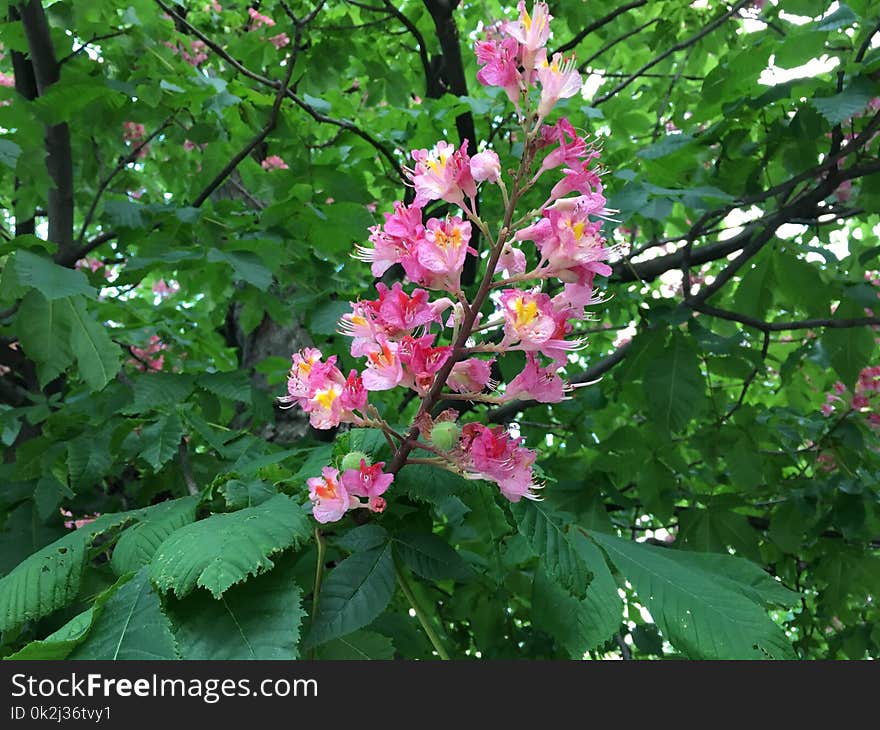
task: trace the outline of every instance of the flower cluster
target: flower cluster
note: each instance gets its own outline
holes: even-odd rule
[[[833,385],[833,392],[826,395],[826,399],[821,408],[823,415],[828,417],[842,409],[847,412],[854,412],[864,417],[869,426],[876,429],[880,429],[880,366],[871,366],[863,369],[859,374],[852,392],[851,393],[845,384],[839,381]]]
[[[594,291],[595,276],[608,276],[611,251],[600,231],[607,206],[594,163],[599,154],[567,118],[544,121],[558,101],[578,93],[582,82],[572,60],[546,54],[551,18],[546,3],[536,2],[530,14],[520,1],[518,19],[496,24],[476,47],[480,83],[503,88],[517,108],[524,141],[518,170],[504,170],[496,151],[439,141],[430,149],[412,150],[413,165],[405,170],[414,191],[411,203],[396,202],[382,224],[369,229],[368,245],[357,246],[353,257],[369,264],[375,278],[398,266],[405,283],[375,284],[376,297],[358,299],[340,320],[339,331],[350,338],[350,356],[364,360],[363,368],[343,376],[333,356],[325,359],[320,351],[309,347],[294,355],[283,404],[301,406],[315,428],[328,429],[342,424],[382,429],[395,452],[386,472],[384,462],[340,470],[330,465],[308,482],[314,517],[321,522],[338,521],[349,509],[366,508],[379,513],[386,507],[382,495],[417,448],[432,456],[418,460],[472,479],[492,481],[511,502],[538,498],[534,467],[538,455],[503,426],[489,427],[477,422],[459,424],[455,409],[431,416],[441,399],[496,404],[523,398],[557,404],[571,388],[560,372],[584,341],[576,335],[577,322],[588,317],[586,308],[600,301]],[[407,433],[395,431],[368,402],[368,394],[397,388],[411,389],[421,405]],[[497,189],[504,207],[504,221],[495,234],[477,212],[476,197]],[[524,368],[505,385],[492,378],[497,359],[510,352],[523,352]],[[517,214],[516,207],[547,173],[555,175],[548,192],[535,200],[537,207]],[[469,256],[483,269],[481,283],[470,296],[462,276]],[[446,214],[431,217],[426,207],[437,200],[448,204]],[[481,254],[475,244],[478,235],[487,250]],[[553,291],[544,291],[545,282],[554,282]]]

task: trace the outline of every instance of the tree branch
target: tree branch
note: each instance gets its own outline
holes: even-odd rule
[[[592,106],[598,106],[607,101],[635,81],[647,71],[674,53],[694,45],[719,27],[742,8],[749,4],[752,0],[738,0],[729,10],[707,25],[699,32],[689,38],[674,45],[647,63],[610,91],[592,102]]]
[[[576,34],[572,39],[555,49],[553,53],[564,53],[574,48],[591,33],[592,33],[611,22],[620,15],[632,9],[647,5],[647,0],[635,0],[616,9],[603,17],[589,24]]]
[[[48,192],[48,239],[60,246],[55,259],[62,259],[69,256],[74,246],[73,235],[74,213],[73,168],[69,126],[65,123],[45,127],[45,143],[47,154],[46,166],[54,185]],[[21,17],[29,50],[38,92],[41,97],[60,79],[60,67],[56,58],[49,25],[40,0],[31,0],[21,6]]]

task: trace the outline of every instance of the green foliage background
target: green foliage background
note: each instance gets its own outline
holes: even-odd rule
[[[819,410],[837,380],[852,391],[861,368],[879,364],[876,325],[880,175],[871,98],[880,96],[880,14],[871,0],[768,2],[761,11],[744,2],[551,2],[555,48],[574,49],[594,92],[559,105],[576,127],[600,138],[609,205],[619,211],[605,233],[622,247],[584,349],[567,370],[574,380],[602,379],[559,405],[477,409],[464,417],[517,423],[548,481],[544,502],[510,505],[490,486],[419,466],[405,467],[392,487],[387,511],[369,525],[345,521],[315,533],[304,480],[354,447],[388,460],[382,437],[369,431],[320,435],[277,406],[292,351],[310,343],[354,366],[335,323],[351,299],[371,294],[369,269],[348,256],[405,190],[399,174],[407,153],[472,129],[511,165],[519,147],[505,94],[478,86],[472,47],[478,25],[514,12],[496,2],[261,2],[276,27],[250,31],[244,3],[174,2],[96,0],[2,5],[0,72],[16,75],[16,87],[0,87],[0,196],[4,205],[0,313],[0,654],[13,658],[430,658],[436,655],[421,622],[453,658],[866,658],[880,654],[877,601],[880,590],[880,460],[876,429],[844,403],[829,417]],[[389,421],[405,426],[416,407],[393,392],[372,398]],[[154,373],[130,348],[148,349],[152,336],[164,343],[162,371]],[[142,156],[123,136],[124,122],[143,123],[150,145]],[[194,68],[179,53],[201,37],[211,43],[206,61]],[[823,62],[765,84],[767,66],[794,70],[816,58]],[[59,511],[102,516],[72,531]],[[259,163],[269,155],[281,156],[289,169],[265,171]],[[489,193],[480,202],[489,221],[501,202]],[[288,89],[281,58],[297,47]],[[279,52],[267,38],[284,31],[293,42]],[[159,280],[180,285],[170,297],[152,293]],[[680,281],[691,274],[700,286],[685,298]],[[325,567],[320,597],[314,596],[317,561]],[[73,268],[85,256],[102,268]]]

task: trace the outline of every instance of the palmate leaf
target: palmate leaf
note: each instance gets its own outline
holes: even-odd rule
[[[594,649],[608,640],[618,629],[622,621],[623,604],[618,592],[618,587],[599,549],[579,532],[573,532],[570,537],[572,544],[591,572],[593,577],[582,600],[576,599],[566,592],[540,568],[535,573],[532,602],[534,625],[550,633],[573,659],[583,658],[585,651]]]
[[[391,599],[394,589],[394,570],[391,542],[366,551],[353,554],[335,567],[322,586],[317,613],[303,645],[308,648],[345,636],[369,624],[384,611]]]
[[[473,575],[473,571],[452,546],[435,534],[406,531],[394,535],[394,546],[397,553],[414,572],[426,580],[437,580],[452,579],[465,580]]]
[[[77,596],[88,549],[95,537],[136,516],[138,512],[105,515],[50,544],[30,556],[0,580],[0,631],[6,631],[28,620],[37,620],[68,604]]]
[[[190,496],[161,503],[150,509],[139,523],[128,528],[122,534],[114,547],[111,563],[112,570],[118,575],[137,571],[145,565],[149,563],[163,541],[176,530],[194,521],[199,500],[198,496]]]
[[[73,361],[73,354],[69,346],[71,325],[66,304],[56,299],[47,299],[39,290],[32,290],[22,299],[16,319],[16,330],[25,353],[36,362],[39,381],[41,387],[52,380],[65,370]]]
[[[178,658],[170,622],[161,609],[159,598],[149,581],[147,568],[143,568],[117,590],[107,601],[84,641],[67,658],[71,660],[165,660]]]
[[[285,557],[271,571],[230,589],[218,599],[214,599],[206,590],[197,590],[181,601],[169,600],[168,605],[180,653],[183,659],[200,660],[290,660],[299,658],[298,648],[301,622],[305,614],[301,606],[302,591],[294,580],[294,561]]]
[[[121,368],[120,349],[112,340],[105,327],[93,319],[86,310],[82,297],[72,297],[65,300],[71,328],[70,346],[78,365],[80,375],[92,391],[102,390]]]
[[[392,640],[385,636],[371,631],[357,631],[349,635],[332,640],[321,645],[316,652],[316,658],[323,660],[351,660],[390,659],[394,657],[395,649]]]
[[[518,530],[529,542],[539,557],[541,566],[548,576],[556,582],[560,587],[575,598],[584,599],[592,575],[572,541],[571,536],[557,515],[551,512],[544,503],[524,500],[512,506],[511,510],[517,523]]]
[[[273,567],[270,556],[308,539],[311,535],[311,526],[302,508],[288,496],[280,494],[257,506],[232,513],[216,514],[175,531],[158,547],[150,565],[150,577],[162,592],[172,591],[177,597],[184,597],[198,586],[206,588],[217,598],[233,585]]]
[[[101,613],[104,605],[116,592],[119,588],[130,580],[133,575],[129,574],[122,577],[114,584],[99,594],[93,605],[73,618],[57,630],[44,639],[31,642],[15,653],[6,658],[12,660],[65,660],[75,648],[84,641],[90,630]]]
[[[652,362],[645,374],[643,380],[645,395],[651,415],[651,420],[666,432],[680,431],[701,411],[706,401],[706,386],[704,377],[700,369],[697,353],[685,337],[676,331],[666,347]]]
[[[681,652],[691,658],[714,659],[795,659],[792,646],[782,631],[769,617],[763,604],[768,596],[766,585],[759,581],[755,584],[756,573],[743,565],[743,559],[714,554],[707,560],[694,559],[694,554],[641,544],[597,532],[590,532],[589,537],[604,549],[613,564],[633,586],[640,600],[645,603],[663,634]]]

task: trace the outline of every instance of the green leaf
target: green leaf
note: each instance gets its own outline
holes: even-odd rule
[[[119,588],[131,579],[132,575],[126,575],[100,594],[93,605],[73,618],[61,627],[42,640],[34,641],[26,645],[22,649],[6,658],[10,660],[65,660],[77,646],[83,642],[103,609],[104,604],[112,597]]]
[[[571,535],[572,544],[594,577],[581,601],[565,591],[540,568],[535,573],[532,601],[534,625],[554,636],[573,659],[581,659],[586,651],[592,650],[606,642],[619,629],[623,616],[623,604],[618,592],[618,588],[599,549],[582,535],[576,532]]]
[[[301,606],[302,592],[295,580],[292,560],[283,558],[274,569],[229,590],[217,600],[206,591],[197,590],[183,600],[168,602],[181,657],[190,660],[290,660],[299,658],[298,649],[301,622],[305,614]]]
[[[234,585],[271,568],[274,564],[270,556],[308,540],[312,533],[310,523],[302,508],[287,496],[280,494],[258,506],[226,514],[217,514],[184,527],[171,534],[157,549],[150,566],[150,577],[162,592],[172,591],[177,597],[184,597],[198,586],[206,588],[217,598]]]
[[[239,401],[250,404],[252,397],[252,388],[250,379],[245,371],[241,370],[226,372],[205,373],[199,376],[197,382],[198,386],[214,394],[232,401]]]
[[[360,552],[372,549],[384,544],[388,539],[388,532],[382,526],[375,524],[365,524],[350,530],[337,540],[337,544],[344,549],[350,552]]]
[[[110,432],[106,428],[95,432],[86,432],[67,443],[67,462],[71,485],[76,491],[84,491],[84,488],[94,490],[99,487],[102,479],[109,472],[113,459],[110,452]]]
[[[643,381],[646,399],[650,409],[652,420],[665,432],[670,433],[683,430],[691,420],[701,411],[706,399],[706,386],[697,355],[689,340],[679,333],[675,332],[666,348],[648,365]]]
[[[157,504],[145,510],[139,522],[123,531],[117,542],[112,554],[111,567],[117,575],[138,571],[142,567],[150,562],[163,541],[176,530],[194,521],[199,500],[198,496],[190,496]]]
[[[871,362],[872,354],[874,350],[874,334],[867,328],[831,328],[827,329],[822,337],[822,342],[830,354],[830,363],[841,379],[848,387],[852,387],[856,381],[860,371]]]
[[[691,658],[716,659],[794,659],[792,647],[782,631],[768,616],[765,608],[754,600],[754,589],[742,590],[729,577],[721,563],[698,566],[690,554],[633,542],[594,531],[590,536],[608,555],[613,564],[634,587],[641,601],[645,603],[663,634],[679,651]],[[742,559],[727,557],[725,565],[735,565]]]
[[[842,92],[831,97],[811,98],[811,103],[822,116],[832,125],[837,125],[864,111],[873,94],[869,85],[856,82],[848,87]]]
[[[161,609],[159,598],[150,584],[147,569],[143,568],[117,590],[106,603],[87,637],[69,656],[68,660],[154,660],[178,658],[170,622]]]
[[[461,494],[465,490],[478,488],[473,483],[469,483],[464,479],[443,469],[430,466],[412,465],[403,468],[395,478],[395,490],[421,502],[436,503],[445,498]]]
[[[16,319],[16,330],[24,351],[37,365],[39,383],[42,387],[62,373],[73,363],[74,357],[70,347],[71,329],[68,305],[65,300],[47,299],[39,290],[30,290],[21,302]]]
[[[385,660],[394,658],[395,650],[392,641],[387,637],[371,631],[357,631],[346,636],[326,642],[316,649],[316,659],[327,660]]]
[[[231,511],[259,505],[276,495],[278,491],[276,487],[260,479],[255,478],[246,481],[234,479],[224,483],[220,489],[224,496],[227,506]]]
[[[143,228],[146,224],[143,216],[142,205],[128,200],[107,200],[104,204],[104,216],[113,226],[132,229]]]
[[[255,253],[247,251],[224,251],[214,248],[208,251],[207,260],[212,263],[225,263],[232,267],[237,277],[263,291],[267,290],[272,282],[272,272],[262,263],[262,259]]]
[[[194,386],[194,380],[192,376],[183,374],[160,372],[146,372],[133,378],[134,401],[131,406],[125,409],[125,413],[139,413],[170,405],[182,403],[192,393]]]
[[[0,139],[0,163],[14,170],[21,152],[21,148],[18,144],[7,139]]]
[[[27,558],[0,580],[0,632],[8,630],[26,621],[39,619],[66,605],[76,597],[79,591],[82,574],[93,538],[135,516],[138,513],[119,513],[105,515],[46,546]]]
[[[435,534],[406,531],[394,535],[394,547],[402,559],[416,574],[428,580],[441,580],[448,579],[465,580],[472,576],[472,570],[451,545]]]
[[[560,587],[577,599],[583,599],[593,576],[573,544],[568,528],[563,525],[558,515],[549,512],[544,503],[524,500],[510,507],[519,531],[528,541],[539,557],[541,566],[550,578],[558,583]]]
[[[36,289],[48,300],[55,300],[77,295],[83,295],[94,298],[95,291],[83,272],[56,265],[51,259],[36,254],[26,249],[19,249],[14,252],[7,261],[4,268],[4,278],[7,270],[15,276],[19,285]]]
[[[309,648],[346,635],[369,624],[385,610],[393,595],[395,582],[391,542],[384,545],[364,552],[355,553],[337,565],[325,580],[322,586],[317,612],[305,641],[305,647]]]
[[[83,300],[79,298],[66,299],[71,329],[70,345],[78,366],[80,374],[91,391],[101,390],[116,374],[121,367],[119,347],[111,339],[106,329],[87,314]]]
[[[177,413],[164,416],[143,429],[142,436],[145,445],[140,454],[156,472],[172,458],[177,454],[183,434],[183,430]]]

